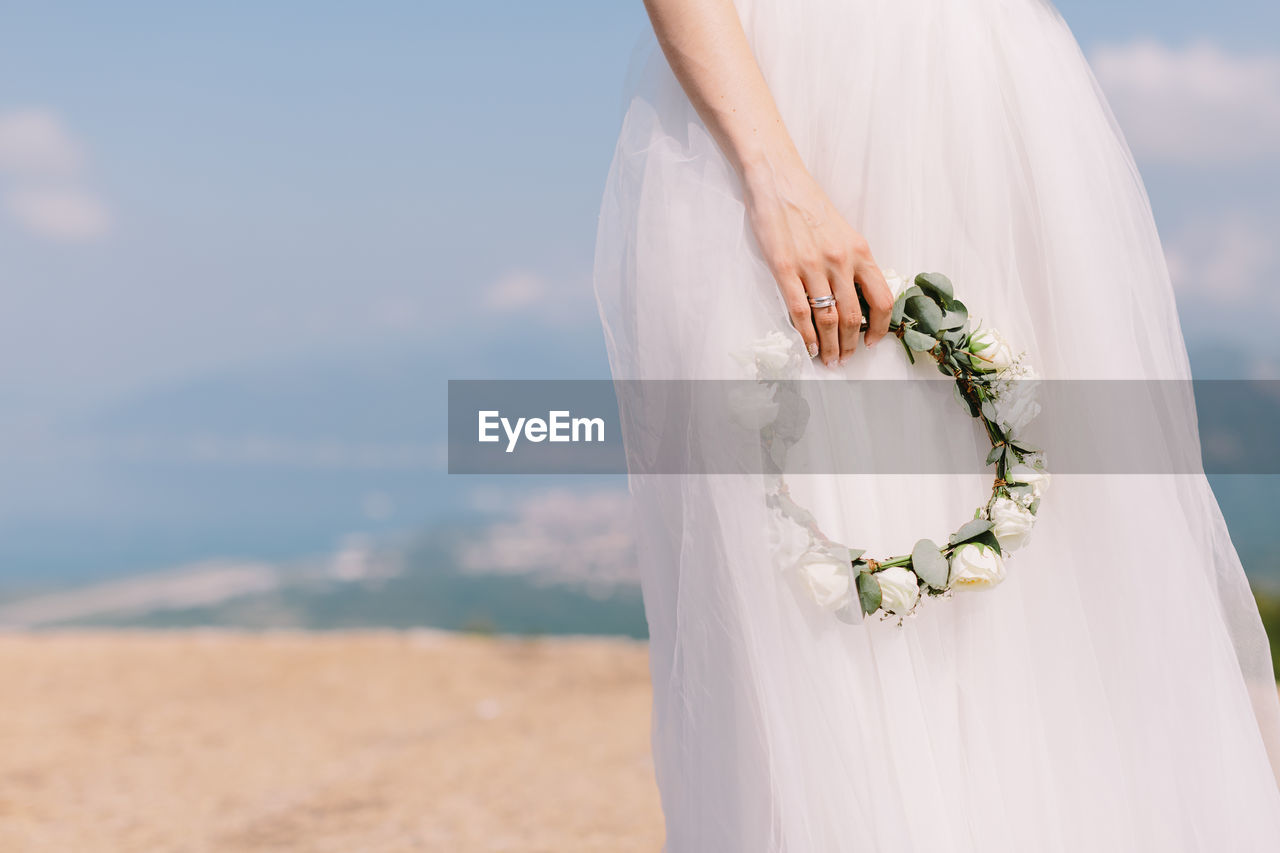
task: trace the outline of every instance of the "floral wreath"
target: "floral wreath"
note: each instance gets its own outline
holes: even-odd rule
[[[737,394],[732,403],[736,420],[760,431],[767,476],[766,502],[775,515],[775,522],[792,528],[774,531],[782,540],[798,532],[804,539],[798,559],[785,558],[785,569],[794,570],[815,602],[848,623],[877,612],[901,617],[914,613],[923,596],[948,596],[953,589],[993,587],[1005,579],[1005,555],[1027,544],[1049,478],[1042,452],[1018,436],[1041,409],[1034,397],[1036,375],[1023,353],[1016,354],[995,328],[970,328],[967,308],[955,298],[949,278],[936,272],[917,275],[912,285],[889,269],[884,274],[896,296],[889,325],[913,365],[918,354],[931,356],[941,373],[953,378],[956,399],[983,425],[992,445],[985,462],[997,468],[989,499],[940,547],[929,539],[920,539],[909,554],[878,560],[830,539],[821,531],[813,514],[794,500],[781,473],[787,447],[800,439],[809,410],[801,395],[782,383],[798,376],[804,357],[793,337],[774,330],[756,342],[751,351],[734,357],[752,369],[759,386]]]

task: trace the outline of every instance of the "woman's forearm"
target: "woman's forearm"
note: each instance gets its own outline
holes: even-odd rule
[[[654,31],[670,66],[702,120],[738,173],[745,179],[760,171],[772,171],[782,165],[799,165],[800,158],[754,56],[732,0],[644,0]]]
[[[859,290],[871,311],[866,341],[871,346],[887,333],[893,298],[864,238],[847,223],[803,163],[753,54],[733,0],[644,0],[656,34],[672,70],[711,135],[742,180],[744,205],[762,254],[784,298],[791,321],[803,339],[809,352],[831,366],[844,361],[857,347],[862,319]]]

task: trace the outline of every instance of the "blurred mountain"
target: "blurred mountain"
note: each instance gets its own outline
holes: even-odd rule
[[[330,556],[279,563],[216,561],[17,598],[0,604],[0,628],[40,628],[82,626],[154,628],[203,627],[328,629],[370,627],[416,627],[521,634],[600,634],[645,637],[646,629],[626,526],[625,502],[621,495],[553,492],[525,505],[514,517],[496,523],[440,526],[403,542],[372,543],[358,538]]]

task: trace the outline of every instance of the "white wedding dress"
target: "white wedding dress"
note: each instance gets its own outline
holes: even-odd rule
[[[1002,586],[927,602],[903,626],[874,619],[849,626],[798,594],[772,551],[760,476],[635,474],[630,479],[651,646],[654,756],[671,853],[1035,851],[1280,851],[1280,712],[1265,634],[1216,502],[1203,476],[1058,474],[1042,505],[1033,542],[1014,556]],[[1043,0],[737,0],[756,57],[808,168],[886,268],[947,273],[972,312],[1003,331],[1047,378],[1181,379],[1191,375],[1166,267],[1141,178],[1080,50],[1057,12]],[[630,92],[599,223],[595,282],[615,379],[738,378],[742,367],[730,356],[772,329],[794,335],[746,221],[740,184],[653,43]],[[793,487],[834,538],[884,555],[905,553],[918,537],[945,538],[991,488],[989,475],[806,475]],[[915,377],[897,344],[885,343],[835,371],[805,362],[807,379]],[[691,447],[706,436],[696,425],[684,425]],[[950,430],[968,419],[948,411]]]

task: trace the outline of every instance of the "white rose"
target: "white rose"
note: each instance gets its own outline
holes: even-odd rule
[[[1031,487],[1036,498],[1041,497],[1048,489],[1051,478],[1050,473],[1042,467],[1037,467],[1023,462],[1010,467],[1005,480],[1010,483],[1021,483]]]
[[[828,554],[820,551],[810,551],[799,560],[797,567],[801,580],[808,592],[819,606],[829,610],[838,610],[848,602],[851,596],[852,582],[852,566],[847,562],[839,561]]]
[[[902,566],[893,566],[875,573],[874,576],[879,583],[882,597],[881,602],[882,609],[900,615],[910,612],[919,599],[919,584],[917,576],[910,570]]]
[[[1014,551],[1024,546],[1028,540],[1035,522],[1035,515],[1016,501],[1001,497],[993,503],[990,515],[993,526],[992,530],[1003,551]]]
[[[787,379],[797,376],[803,359],[794,339],[779,331],[773,330],[754,342],[750,350],[744,353],[734,353],[733,357],[741,364],[754,368],[757,378],[767,380]]]
[[[759,430],[777,419],[780,406],[774,399],[774,389],[764,384],[741,381],[735,383],[728,396],[731,416],[736,423],[748,430]]]
[[[1005,578],[1005,568],[1001,555],[988,545],[971,542],[962,545],[952,552],[950,559],[950,586],[989,587],[999,584]]]
[[[997,330],[990,328],[976,330],[972,335],[969,343],[970,361],[976,369],[982,372],[1000,371],[1009,367],[1014,362],[1014,354],[1009,344]]]
[[[911,280],[905,278],[892,269],[885,269],[882,273],[895,301],[901,293],[911,285]]]

